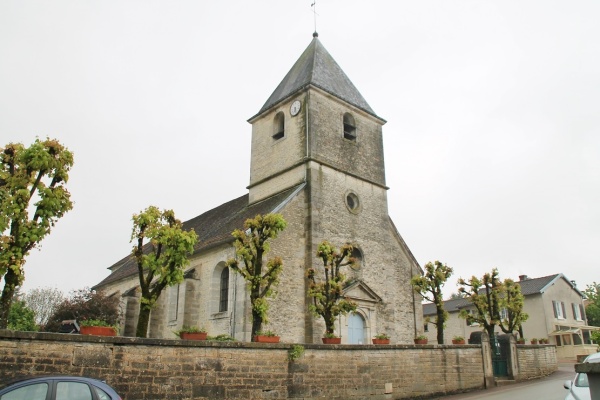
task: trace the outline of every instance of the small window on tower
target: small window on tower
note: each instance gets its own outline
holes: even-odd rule
[[[351,256],[352,257],[354,262],[351,266],[352,269],[357,270],[361,269],[363,262],[363,256],[362,252],[358,247],[354,246],[352,251]]]
[[[360,211],[360,204],[359,199],[356,193],[350,191],[346,193],[346,197],[345,199],[347,208],[348,208],[350,212],[356,213]]]
[[[347,113],[343,115],[343,126],[344,138],[350,140],[355,141],[356,139],[356,126],[355,121],[351,114]]]
[[[279,112],[275,115],[274,124],[274,134],[272,135],[273,139],[277,140],[283,138],[284,136],[284,114],[283,112]]]

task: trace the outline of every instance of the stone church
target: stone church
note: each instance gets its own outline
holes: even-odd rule
[[[276,332],[284,342],[319,343],[324,332],[324,322],[309,313],[305,272],[309,267],[322,265],[316,254],[317,245],[326,239],[337,247],[345,243],[353,244],[357,264],[346,271],[353,283],[346,287],[344,295],[359,304],[356,313],[337,319],[336,330],[344,343],[358,344],[369,343],[374,335],[384,332],[390,335],[393,343],[411,343],[414,336],[423,329],[421,299],[411,288],[410,278],[423,272],[389,216],[385,175],[382,127],[386,121],[376,114],[319,40],[316,32],[311,42],[259,111],[248,120],[252,127],[250,180],[247,193],[185,222],[184,229],[194,229],[200,238],[182,283],[164,290],[151,316],[148,337],[171,338],[183,324],[207,328],[209,335],[228,334],[241,341],[250,341],[251,320],[249,294],[243,278],[225,268],[225,261],[234,256],[232,230],[242,227],[245,220],[258,214],[281,213],[289,225],[272,244],[269,256],[281,256],[284,264],[276,296],[270,300],[269,324],[262,327]],[[137,268],[133,259],[129,255],[110,267],[111,274],[93,288],[121,296],[124,316],[121,335],[134,336],[139,304]]]

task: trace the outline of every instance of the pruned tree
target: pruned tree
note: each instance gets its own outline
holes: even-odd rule
[[[263,324],[268,322],[268,298],[274,294],[273,288],[277,285],[279,276],[283,268],[283,263],[281,257],[273,257],[265,261],[264,257],[270,250],[270,240],[275,239],[281,231],[285,229],[287,224],[281,214],[267,214],[263,216],[258,214],[255,218],[245,220],[244,230],[235,229],[233,233],[236,258],[229,259],[226,264],[230,268],[241,275],[247,283],[250,293],[252,321],[251,336],[252,340],[261,329]]]
[[[84,288],[73,291],[58,305],[48,319],[42,330],[49,332],[59,332],[63,320],[75,320],[79,321],[88,320],[101,320],[106,322],[111,325],[116,325],[120,322],[121,312],[119,307],[120,299],[117,295],[107,296],[103,291],[96,291],[89,288]]]
[[[160,211],[157,207],[151,206],[138,214],[132,216],[133,226],[131,241],[137,242],[132,250],[132,254],[136,261],[141,292],[139,315],[136,333],[136,337],[147,337],[150,314],[164,288],[182,282],[184,269],[189,263],[188,256],[192,254],[198,238],[194,230],[184,231],[181,222],[176,218],[172,210]]]
[[[484,327],[491,339],[494,335],[495,326],[499,324],[500,314],[500,310],[499,297],[502,290],[502,283],[498,277],[498,271],[495,267],[491,273],[487,273],[483,275],[482,279],[473,276],[467,281],[462,278],[458,279],[459,293],[464,293],[471,302],[475,308],[476,313],[469,313],[467,309],[460,310],[459,317],[466,319],[469,324],[478,323]]]
[[[59,305],[64,301],[65,297],[62,291],[56,288],[46,287],[35,288],[25,293],[22,297],[28,307],[34,311],[36,324],[43,327],[48,321]]]
[[[349,282],[346,277],[342,272],[342,267],[354,265],[355,260],[352,256],[353,246],[349,244],[345,244],[338,250],[329,241],[324,241],[318,246],[317,255],[321,260],[323,264],[323,278],[318,280],[316,269],[311,267],[307,272],[307,277],[309,281],[308,296],[313,298],[313,303],[310,307],[310,311],[316,316],[321,316],[325,323],[326,328],[325,335],[334,335],[335,327],[335,319],[340,315],[345,315],[350,312],[356,311],[357,305],[350,300],[343,297],[342,292],[344,288]]]
[[[524,297],[521,291],[520,285],[511,279],[504,279],[502,287],[503,291],[499,299],[499,309],[507,311],[505,313],[501,313],[499,320],[499,326],[504,333],[511,334],[518,330],[522,338],[522,330],[521,332],[522,323],[528,319],[528,314],[523,311],[524,305]]]
[[[498,271],[495,267],[491,273],[485,273],[481,280],[473,276],[468,282],[461,278],[458,281],[460,293],[464,293],[476,309],[476,314],[469,313],[466,309],[461,310],[459,316],[466,319],[470,323],[476,322],[482,325],[490,337],[494,335],[495,327],[499,326],[504,333],[512,333],[518,330],[522,337],[521,325],[528,319],[528,315],[523,312],[524,300],[519,284],[510,279],[500,280]]]
[[[600,285],[594,281],[592,285],[587,285],[585,290],[583,292],[588,301],[585,311],[586,316],[588,325],[595,326],[600,326]]]
[[[0,299],[0,329],[7,327],[9,310],[16,291],[24,282],[24,272],[23,267],[27,256],[50,231],[55,224],[72,206],[69,193],[65,185],[68,180],[68,173],[73,164],[73,154],[56,140],[48,139],[42,141],[38,139],[28,148],[19,143],[10,143],[0,150],[0,281],[4,278],[4,285]]]
[[[411,283],[414,289],[425,299],[435,304],[436,308],[436,318],[435,323],[437,331],[437,340],[438,344],[444,344],[444,325],[448,318],[448,313],[444,308],[444,304],[442,288],[452,274],[454,269],[438,261],[433,263],[429,262],[424,266],[425,272],[423,276],[415,276],[411,279]]]

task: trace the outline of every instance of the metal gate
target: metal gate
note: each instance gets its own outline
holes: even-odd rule
[[[490,339],[490,344],[492,355],[492,359],[493,375],[497,377],[503,377],[508,376],[508,364],[510,348],[508,347],[510,346],[509,342],[505,340],[501,340],[497,335],[493,335]]]

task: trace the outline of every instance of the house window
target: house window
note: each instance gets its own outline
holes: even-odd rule
[[[355,141],[356,139],[356,126],[355,121],[351,114],[347,113],[345,113],[343,117],[343,126],[344,138],[350,140]]]
[[[585,344],[592,344],[592,341],[590,335],[590,331],[588,330],[582,330],[583,340]]]
[[[428,323],[425,323],[424,326],[424,332],[429,332]]]
[[[556,344],[558,346],[562,346],[561,336],[555,336]]]
[[[284,114],[283,112],[279,112],[275,115],[274,124],[274,131],[273,136],[272,134],[273,139],[277,140],[283,138],[284,136],[285,129],[284,124]]]
[[[506,308],[502,308],[500,311],[500,319],[503,320],[508,320],[508,310]]]
[[[468,326],[477,327],[481,325],[477,322],[471,321],[470,320],[468,317],[466,320],[466,325]],[[468,315],[476,315],[477,312],[475,310],[469,309],[470,310],[466,310]]]
[[[227,311],[228,307],[228,303],[229,281],[229,268],[224,268],[221,273],[220,280],[220,289],[219,308],[219,312]]]
[[[168,319],[170,324],[177,322],[178,313],[179,293],[180,285],[178,284],[169,287],[168,296]]]
[[[565,307],[564,302],[554,301],[553,302],[553,306],[554,314],[555,318],[560,319],[565,319],[566,317]]]
[[[573,316],[575,320],[580,321],[584,320],[582,318],[582,316],[580,306],[579,304],[572,303]]]

